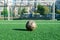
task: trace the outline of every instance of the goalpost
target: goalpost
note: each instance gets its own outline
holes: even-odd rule
[[[53,11],[52,16],[52,20],[55,20],[55,1],[53,4]]]

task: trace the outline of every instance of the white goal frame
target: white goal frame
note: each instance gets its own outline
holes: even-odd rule
[[[53,1],[53,8],[52,19],[55,20],[55,1]],[[10,5],[8,0],[7,1],[8,6],[7,4],[8,14],[8,20],[10,20],[10,12],[9,7],[14,5]],[[43,1],[39,0],[41,1],[33,0],[35,1],[22,1],[25,2],[49,2],[47,3],[51,2],[52,4],[52,1]],[[4,2],[5,2],[5,1],[4,0]],[[21,2],[21,1],[20,0],[20,2]],[[16,5],[15,4],[15,6],[16,6]]]

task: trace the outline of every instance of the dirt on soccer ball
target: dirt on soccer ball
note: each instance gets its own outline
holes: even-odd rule
[[[36,29],[36,23],[32,20],[28,20],[30,21],[27,21],[26,25],[26,29],[30,31],[31,31],[35,29]]]

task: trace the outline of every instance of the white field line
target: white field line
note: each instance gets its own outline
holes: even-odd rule
[[[25,23],[0,23],[1,24],[27,24]],[[60,23],[36,23],[39,24],[60,24]]]

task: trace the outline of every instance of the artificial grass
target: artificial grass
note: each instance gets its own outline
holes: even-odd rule
[[[23,21],[23,20],[16,21],[16,20],[15,21],[0,21],[0,40],[60,40],[60,24],[48,24],[48,23],[60,23],[60,21],[47,21],[45,20],[45,21],[37,21],[37,20],[35,20],[36,23],[40,23],[40,24],[37,24],[37,27],[36,30],[33,31],[27,31],[25,27],[25,24],[22,24],[22,23],[26,23],[26,20]],[[20,23],[20,24],[11,24],[11,23]],[[41,23],[47,23],[47,24],[41,24]],[[8,24],[5,24],[5,23],[8,23]],[[2,24],[1,23],[2,23]],[[3,24],[4,23],[4,24]],[[10,23],[10,24],[9,24]]]

